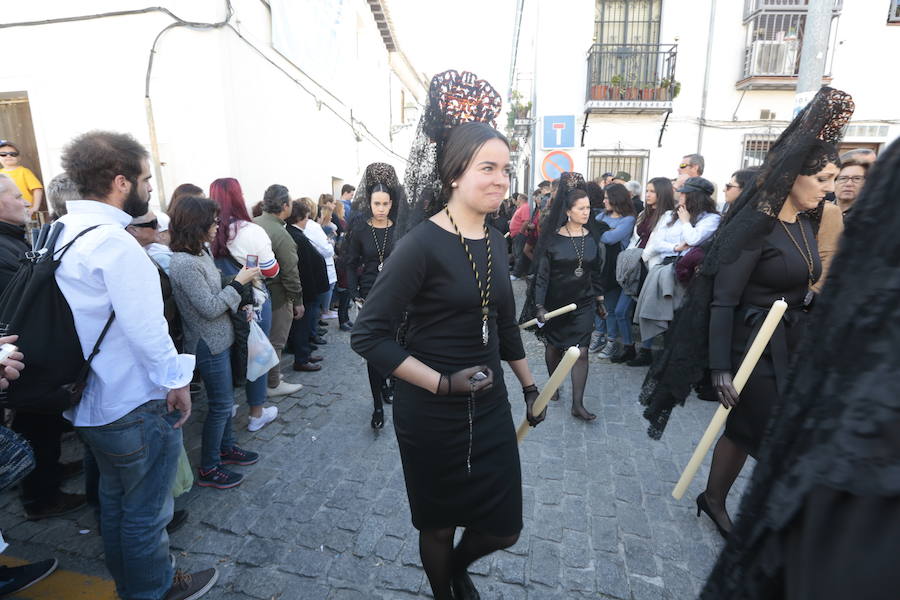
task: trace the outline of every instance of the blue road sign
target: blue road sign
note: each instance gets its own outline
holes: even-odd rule
[[[543,117],[543,149],[571,148],[575,146],[575,117],[571,115],[567,116],[547,116]]]

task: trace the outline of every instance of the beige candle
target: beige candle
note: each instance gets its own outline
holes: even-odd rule
[[[575,310],[578,306],[574,303],[572,303],[549,312],[545,316],[545,322],[555,317]],[[538,322],[536,318],[535,318],[521,324],[519,328],[524,329],[535,326]]]
[[[784,299],[775,301],[747,353],[733,380],[734,389],[740,394],[784,314],[788,306]],[[672,496],[676,499],[681,499],[699,468],[705,456],[718,436],[725,423],[730,410],[720,404],[708,426],[673,491]]]
[[[580,355],[580,350],[573,346],[568,349],[563,356],[559,364],[553,373],[536,400],[533,407],[533,413],[538,416],[547,405],[551,397],[557,390],[560,386],[562,382],[569,373]],[[520,444],[531,428],[526,418],[524,419],[517,430],[517,439]]]

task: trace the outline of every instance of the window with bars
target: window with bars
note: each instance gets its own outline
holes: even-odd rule
[[[660,39],[661,6],[662,0],[596,0],[595,9],[595,26],[594,43],[624,46],[635,44],[658,44]]]
[[[771,134],[749,134],[744,136],[743,144],[742,163],[742,168],[755,167],[762,165],[766,156],[772,145],[777,140],[777,135]]]
[[[895,24],[900,24],[900,0],[891,0],[888,18],[888,23]]]
[[[631,180],[643,183],[645,179],[646,162],[649,156],[649,151],[633,151],[629,155],[613,150],[594,150],[589,152],[588,159],[588,180],[596,180],[606,173],[616,173],[620,171],[624,171],[630,174]]]

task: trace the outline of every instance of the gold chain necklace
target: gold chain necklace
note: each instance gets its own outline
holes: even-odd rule
[[[580,236],[581,241],[580,253],[578,247],[576,244],[574,237],[569,229],[569,224],[568,220],[565,224],[565,228],[569,236],[578,261],[578,265],[574,271],[574,275],[579,278],[584,274],[583,264],[583,260],[585,253],[586,236]]]
[[[375,227],[370,223],[369,223],[379,260],[378,270],[380,273],[383,269],[384,257],[384,253],[386,249],[388,232],[391,226],[384,228],[384,238],[382,243],[380,246],[375,232]]]
[[[454,229],[457,234],[470,262],[476,281],[481,298],[482,328],[482,339],[483,345],[487,346],[489,337],[488,330],[488,319],[489,311],[488,307],[490,298],[492,275],[492,256],[489,231],[486,224],[484,224],[484,234],[486,242],[487,264],[487,271],[484,287],[479,274],[476,263],[465,239],[461,233],[451,215],[448,207],[445,207],[445,211]]]
[[[797,222],[798,227],[800,230],[800,234],[803,239],[806,250],[805,253],[783,220],[779,220],[787,235],[803,258],[808,268],[808,279],[810,287],[814,282],[814,258],[802,225],[802,222],[798,215]]]

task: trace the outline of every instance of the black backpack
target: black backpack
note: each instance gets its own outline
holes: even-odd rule
[[[63,222],[43,226],[32,251],[26,253],[17,272],[0,297],[0,331],[4,335],[19,335],[17,345],[23,354],[26,367],[6,391],[0,394],[0,407],[38,413],[57,413],[72,407],[79,402],[90,370],[90,364],[100,349],[100,345],[115,317],[112,312],[89,356],[85,360],[75,326],[72,312],[56,281],[55,273],[63,256],[77,239],[99,226],[90,227],[81,232],[62,248],[54,250],[55,244],[63,229]]]

